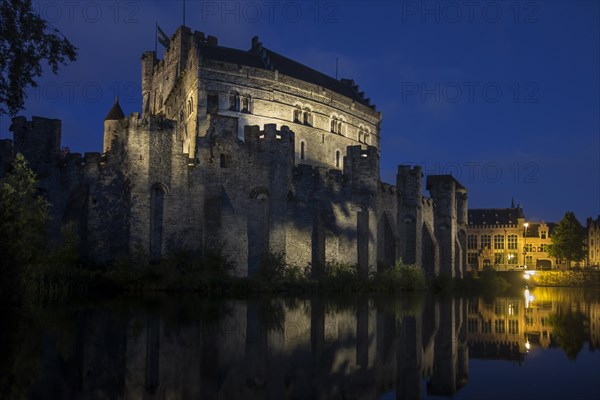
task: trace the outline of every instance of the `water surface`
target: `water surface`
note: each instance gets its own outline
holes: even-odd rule
[[[141,299],[119,299],[80,306],[45,306],[26,310],[3,309],[1,338],[0,389],[3,398],[76,399],[420,399],[447,397],[459,399],[599,399],[600,395],[600,292],[594,291],[537,288],[508,296],[495,298],[425,297],[340,297],[205,299],[194,296]]]

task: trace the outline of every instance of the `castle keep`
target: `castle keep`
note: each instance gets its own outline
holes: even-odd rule
[[[381,114],[352,80],[331,78],[265,48],[255,37],[248,52],[219,46],[217,39],[181,26],[172,37],[162,60],[158,60],[154,51],[142,55],[142,112],[124,116],[117,100],[105,119],[103,153],[61,154],[61,124],[59,120],[16,117],[11,126],[15,143],[2,143],[4,164],[18,151],[24,154],[40,178],[40,188],[52,205],[51,237],[59,237],[62,225],[71,224],[77,230],[84,255],[100,263],[142,249],[154,258],[178,249],[203,249],[219,245],[234,263],[236,276],[252,275],[265,253],[284,253],[288,264],[311,265],[315,273],[327,260],[357,264],[363,276],[383,265],[391,265],[398,259],[423,266],[428,274],[462,275],[466,265],[467,190],[450,175],[428,176],[425,186],[432,198],[422,196],[423,175],[419,167],[399,166],[395,187],[381,182],[379,172]]]

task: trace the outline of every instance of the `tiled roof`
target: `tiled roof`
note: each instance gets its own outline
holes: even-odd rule
[[[125,117],[125,116],[118,102],[118,97],[117,97],[113,106],[105,118],[104,121],[111,120],[119,120]]]
[[[490,209],[468,209],[468,220],[470,225],[509,225],[518,223],[518,218],[524,218],[524,214],[522,208],[495,208]]]
[[[247,51],[240,50],[206,43],[199,43],[199,49],[202,56],[208,59],[220,61],[252,67],[270,70],[276,70],[281,74],[320,86],[340,94],[371,108],[375,108],[364,95],[358,92],[357,87],[349,80],[339,80],[329,76],[265,48],[256,41],[257,44]]]

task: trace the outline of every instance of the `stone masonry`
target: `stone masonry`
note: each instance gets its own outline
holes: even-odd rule
[[[1,142],[1,172],[6,169],[14,154],[23,152],[40,179],[40,190],[52,204],[50,237],[58,241],[63,227],[70,223],[79,235],[82,255],[97,263],[109,263],[120,256],[142,250],[154,258],[182,249],[222,248],[234,263],[236,276],[253,275],[265,253],[283,253],[289,265],[311,265],[314,275],[325,262],[334,261],[356,264],[363,275],[400,260],[422,266],[429,275],[463,276],[466,263],[467,190],[450,175],[428,176],[426,186],[431,198],[422,195],[423,175],[419,167],[398,166],[396,186],[380,182],[379,153],[381,115],[352,80],[334,79],[268,50],[255,37],[248,52],[219,46],[217,39],[181,26],[171,38],[162,61],[152,51],[142,54],[142,112],[124,116],[117,100],[105,119],[103,153],[72,154],[61,150],[61,122],[55,119],[15,117],[11,125],[14,141]]]

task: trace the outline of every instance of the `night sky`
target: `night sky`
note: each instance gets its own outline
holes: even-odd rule
[[[335,77],[337,57],[339,61],[339,78],[353,78],[382,113],[381,180],[394,184],[397,163],[421,164],[426,174],[451,173],[469,189],[469,203],[472,208],[509,207],[512,198],[523,206],[528,221],[557,221],[571,209],[584,225],[586,217],[600,215],[600,3],[596,1],[482,1],[456,2],[428,1],[252,2],[186,1],[186,26],[218,37],[220,45],[248,50],[253,36],[258,35],[265,47]],[[140,58],[143,51],[153,50],[156,20],[169,37],[182,22],[182,0],[165,1],[129,1],[35,2],[36,9],[79,48],[79,59],[61,70],[58,76],[46,73],[37,89],[31,90],[24,114],[62,119],[64,145],[76,152],[102,151],[103,120],[118,93],[125,114],[141,110]],[[0,137],[10,137],[8,116],[1,116]],[[159,59],[164,53],[159,43]]]

